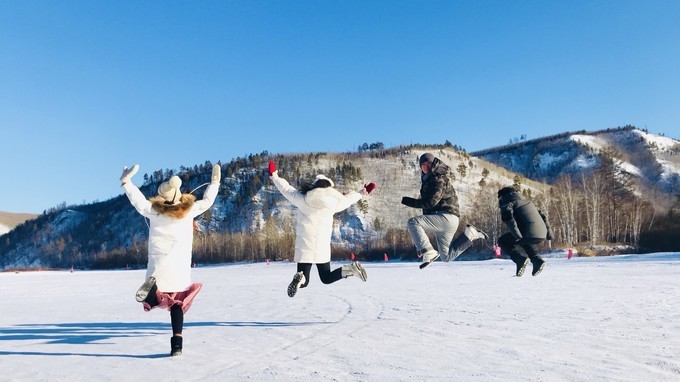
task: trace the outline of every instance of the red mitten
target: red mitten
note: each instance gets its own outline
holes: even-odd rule
[[[374,190],[376,186],[375,183],[371,182],[372,183],[366,184],[364,186],[365,191],[366,189],[367,194],[369,194]]]
[[[270,177],[276,170],[277,172],[276,166],[274,161],[269,161],[268,166],[268,170]]]

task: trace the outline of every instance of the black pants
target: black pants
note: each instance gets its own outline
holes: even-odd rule
[[[330,269],[330,262],[326,263],[316,264],[319,275],[322,283],[326,284],[330,284],[339,280],[342,278],[341,266],[332,271]],[[305,277],[305,283],[299,287],[303,288],[306,287],[310,281],[310,273],[313,263],[297,263],[297,272],[302,271]]]
[[[173,336],[175,334],[181,335],[183,328],[183,311],[180,305],[174,304],[170,309],[171,323],[173,332]],[[154,285],[150,291],[145,301],[152,307],[159,305],[159,302],[156,296],[157,287]]]
[[[544,241],[544,239],[527,238],[523,238],[518,241],[517,242],[511,233],[507,233],[498,238],[498,244],[504,252],[509,254],[510,258],[516,263],[519,264],[523,263],[527,257],[534,263],[536,261],[542,259],[538,254],[537,245]],[[524,249],[524,253],[519,250]]]

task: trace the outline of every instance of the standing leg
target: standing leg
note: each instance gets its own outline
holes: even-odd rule
[[[183,328],[183,317],[184,313],[180,305],[176,304],[170,308],[170,312],[173,335],[171,338],[171,356],[177,356],[182,354],[183,342],[182,332]]]
[[[176,304],[171,307],[170,311],[172,328],[173,332],[173,335],[181,336],[183,329],[183,318],[184,314],[180,304]]]

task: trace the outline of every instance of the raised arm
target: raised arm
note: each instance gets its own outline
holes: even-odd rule
[[[285,179],[279,177],[278,174],[275,163],[271,160],[268,165],[268,169],[270,177],[274,184],[281,194],[295,206],[299,208],[304,205],[304,195],[295,188],[288,183]]]
[[[194,217],[199,215],[206,211],[213,205],[216,198],[218,192],[221,179],[221,168],[219,164],[215,164],[212,169],[211,182],[208,186],[205,191],[202,199],[197,201],[194,205],[192,209],[192,214]]]
[[[359,191],[355,192],[351,192],[344,196],[344,198],[340,200],[336,209],[336,213],[344,210],[349,207],[353,204],[357,202],[365,196],[368,196],[376,187],[375,183],[364,184],[364,185]]]
[[[155,215],[151,208],[151,204],[136,186],[131,181],[132,177],[135,175],[139,168],[139,164],[135,164],[132,168],[124,167],[123,172],[120,178],[121,184],[132,206],[143,216],[148,217],[151,215]]]

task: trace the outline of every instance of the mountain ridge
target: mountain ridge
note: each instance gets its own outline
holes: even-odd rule
[[[339,191],[359,190],[365,182],[376,182],[378,187],[371,196],[337,215],[332,241],[338,256],[347,251],[363,252],[367,255],[389,250],[392,254],[406,259],[413,258],[413,251],[405,227],[407,219],[421,212],[401,205],[401,196],[418,196],[420,179],[417,157],[425,152],[431,152],[451,167],[453,181],[461,206],[461,226],[470,221],[489,232],[491,239],[478,249],[483,253],[503,229],[498,217],[495,190],[505,185],[514,185],[543,208],[555,215],[558,242],[575,245],[584,240],[600,240],[598,232],[576,230],[575,238],[556,204],[561,200],[554,181],[573,174],[575,182],[611,162],[614,179],[621,178],[623,194],[616,196],[618,203],[632,203],[640,197],[630,196],[627,187],[645,197],[644,189],[657,187],[665,202],[654,201],[637,212],[625,212],[648,215],[649,208],[668,209],[677,187],[679,141],[663,137],[663,145],[658,144],[660,137],[630,127],[591,133],[563,134],[469,154],[449,144],[439,145],[413,145],[345,153],[270,154],[266,151],[221,164],[223,177],[215,205],[196,221],[200,230],[194,243],[195,257],[201,261],[235,260],[258,261],[271,257],[285,259],[290,257],[291,236],[294,232],[294,208],[273,188],[265,168],[268,160],[275,160],[281,175],[297,187],[321,172],[333,178]],[[107,267],[130,263],[141,265],[145,264],[146,221],[133,210],[123,193],[103,202],[57,208],[17,226],[14,230],[0,237],[0,264],[3,268],[78,265],[85,267]],[[212,163],[207,160],[204,164],[181,168],[178,173],[188,191],[209,180]],[[159,170],[132,179],[147,197],[154,195],[159,183],[176,172]],[[609,240],[639,242],[639,228],[625,226],[633,233],[616,234]],[[618,156],[608,153],[608,145],[620,150]],[[656,177],[644,177],[651,169],[656,169]],[[643,215],[626,215],[638,222]],[[563,161],[547,160],[560,155],[564,155]],[[631,187],[638,175],[640,188]],[[665,181],[668,186],[663,189],[656,182]]]

